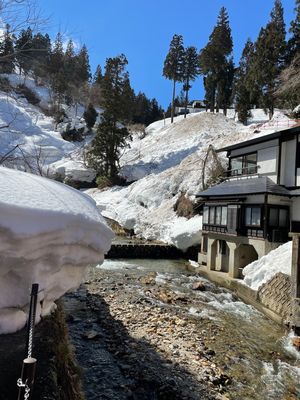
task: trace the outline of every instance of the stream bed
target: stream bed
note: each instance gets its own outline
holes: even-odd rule
[[[221,288],[206,280],[189,272],[185,261],[153,260],[106,260],[103,265],[91,270],[85,286],[75,296],[80,297],[80,309],[72,303],[75,295],[68,295],[66,299],[66,310],[71,314],[70,331],[80,365],[86,369],[84,383],[87,399],[180,399],[295,400],[300,398],[300,355],[290,344],[290,335],[283,328],[267,318],[252,307],[238,300],[226,289]],[[101,386],[100,378],[91,377],[92,370],[97,370],[97,359],[87,368],[88,359],[86,355],[92,345],[95,356],[95,341],[84,338],[82,334],[82,328],[89,332],[98,332],[98,344],[101,348],[98,358],[110,356],[110,369],[116,363],[113,374],[124,390],[120,393],[120,387],[106,398],[105,392],[109,391],[109,372],[107,376],[107,382]],[[105,345],[109,329],[106,333],[101,330],[108,320],[100,306],[105,303],[111,318],[119,323],[115,332],[120,332],[125,329],[111,351],[111,342],[114,342],[112,330],[109,346]],[[96,318],[90,317],[90,325],[85,320],[84,327],[80,326],[86,312],[86,306],[82,307],[85,298],[89,299],[88,308],[103,316]],[[147,386],[150,381],[156,383],[156,389],[152,392]],[[137,395],[139,385],[144,386],[144,392]],[[165,382],[171,382],[165,390],[160,378]],[[141,377],[141,365],[146,366]],[[140,366],[142,354],[146,355]],[[104,396],[98,395],[100,387]],[[104,377],[103,370],[98,373]],[[100,385],[97,390],[96,381]]]

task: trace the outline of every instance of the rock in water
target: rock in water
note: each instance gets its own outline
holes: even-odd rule
[[[203,282],[201,281],[196,281],[198,282],[194,282],[192,285],[192,290],[194,290],[205,291],[206,289],[206,288]]]

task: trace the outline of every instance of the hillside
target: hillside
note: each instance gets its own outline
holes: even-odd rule
[[[92,136],[88,134],[82,116],[84,109],[80,106],[76,112],[75,108],[64,106],[66,117],[63,123],[56,125],[52,116],[46,115],[44,110],[49,110],[51,102],[51,96],[49,90],[43,86],[36,86],[33,79],[14,74],[6,75],[13,88],[7,92],[0,91],[0,131],[1,135],[0,156],[1,164],[7,166],[46,176],[59,178],[60,180],[90,182],[96,177],[94,171],[87,169],[84,163],[83,150],[86,143],[90,142]],[[63,139],[61,134],[66,128],[68,122],[73,127],[85,129],[82,142],[71,142]],[[29,103],[24,96],[16,93],[16,86],[23,83],[31,89],[40,101],[35,105]]]
[[[268,121],[267,115],[261,110],[252,110],[252,118],[246,127],[235,121],[234,110],[229,110],[227,118],[222,114],[214,114],[203,112],[190,115],[185,119],[181,116],[175,118],[175,123],[170,125],[170,119],[155,122],[147,127],[145,133],[135,133],[132,140],[120,160],[121,174],[130,184],[125,187],[114,187],[107,190],[90,189],[86,192],[94,199],[105,217],[115,220],[128,229],[133,230],[136,235],[149,239],[158,239],[184,249],[200,241],[201,218],[197,216],[190,219],[178,217],[174,211],[174,206],[180,194],[185,192],[193,201],[195,194],[201,190],[203,160],[210,144],[217,148],[289,127],[293,122],[280,111],[276,111],[272,120]],[[56,126],[53,117],[44,114],[51,102],[51,95],[46,87],[36,85],[33,79],[26,77],[25,84],[39,97],[40,103],[34,106],[13,89],[9,93],[0,91],[0,116],[1,138],[0,155],[2,165],[50,177],[66,182],[76,182],[80,188],[92,183],[96,173],[85,165],[84,159],[86,145],[92,140],[93,134],[87,132],[82,116],[84,109],[64,106],[66,117],[63,123]],[[70,142],[63,139],[61,133],[65,130],[68,123],[77,128],[83,128],[83,140],[79,142]],[[15,74],[7,75],[12,87],[24,82],[24,77]],[[210,158],[205,174],[206,182],[213,173]],[[221,161],[225,167],[226,160],[221,157]]]
[[[127,229],[133,229],[137,235],[151,240],[155,239],[170,243],[183,249],[200,242],[201,216],[196,216],[190,219],[178,217],[174,211],[174,206],[181,192],[185,193],[193,200],[195,194],[201,190],[202,186],[201,182],[203,162],[209,145],[213,144],[215,149],[266,134],[292,125],[293,121],[289,120],[282,112],[277,110],[272,121],[266,122],[267,116],[263,122],[264,113],[260,110],[252,110],[253,118],[250,125],[246,127],[223,114],[213,114],[204,112],[191,115],[186,119],[179,117],[175,118],[175,123],[171,125],[169,120],[156,122],[150,125],[143,136],[135,135],[129,149],[125,153],[121,160],[122,167],[121,172],[128,182],[133,182],[127,187],[116,187],[106,190],[91,189],[86,192],[94,198],[103,215],[117,221]],[[205,175],[206,181],[209,177],[213,164],[209,161]],[[224,165],[227,161],[221,157],[221,161]]]

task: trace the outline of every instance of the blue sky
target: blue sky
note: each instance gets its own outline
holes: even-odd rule
[[[194,46],[199,50],[206,45],[209,36],[216,22],[217,16],[221,7],[225,6],[228,10],[234,43],[234,58],[237,63],[245,43],[248,37],[255,40],[261,27],[267,23],[273,4],[273,0],[199,0],[192,1],[180,0],[148,0],[39,0],[39,4],[43,14],[50,17],[47,30],[53,38],[59,29],[67,37],[73,38],[79,45],[85,43],[89,50],[91,67],[93,72],[98,64],[104,67],[106,58],[115,56],[121,53],[125,54],[129,62],[128,67],[132,84],[136,92],[144,91],[149,98],[156,97],[162,106],[166,107],[170,101],[172,88],[171,82],[162,77],[163,62],[168,51],[170,41],[174,33],[183,35],[185,46]],[[285,18],[288,25],[294,14],[295,0],[282,0],[285,11]],[[194,82],[189,98],[203,98],[202,77]],[[178,84],[177,93],[181,88]]]

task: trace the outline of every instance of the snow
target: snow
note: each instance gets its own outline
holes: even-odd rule
[[[32,78],[28,77],[25,80],[23,76],[15,74],[6,75],[13,87],[21,83],[27,86],[36,93],[41,100],[38,106],[34,106],[15,93],[5,93],[0,91],[0,116],[1,138],[0,158],[15,148],[15,151],[9,154],[13,157],[6,160],[5,166],[11,167],[54,178],[58,176],[62,180],[69,180],[91,182],[95,179],[95,172],[87,168],[84,161],[84,148],[92,139],[92,135],[84,136],[84,142],[68,142],[62,138],[61,134],[69,121],[72,127],[80,128],[84,126],[81,116],[84,110],[83,106],[73,107],[64,107],[68,120],[56,128],[52,117],[45,115],[40,107],[48,108],[51,100],[50,90],[43,86],[37,86]]]
[[[252,125],[244,126],[233,119],[233,110],[229,110],[229,116],[204,112],[188,115],[186,119],[181,116],[176,117],[172,125],[169,119],[155,122],[147,127],[145,137],[135,134],[129,148],[121,158],[121,173],[131,185],[124,187],[115,187],[105,190],[90,189],[86,193],[94,198],[103,215],[117,221],[127,229],[133,229],[137,235],[151,240],[158,240],[172,244],[183,250],[190,246],[200,243],[201,231],[201,223],[199,217],[195,217],[190,220],[177,216],[173,209],[180,192],[184,192],[193,200],[195,194],[202,190],[202,172],[203,162],[209,145],[212,144],[217,148],[244,141],[273,132],[277,129],[282,129],[282,123],[287,127],[293,123],[281,112],[277,110],[274,115],[274,120],[267,122],[268,118],[262,110],[257,109],[252,111]],[[213,160],[208,158],[208,167],[205,173],[205,180],[209,179],[209,171]],[[222,162],[225,166],[226,162],[223,157]]]
[[[291,275],[292,242],[287,242],[259,259],[246,266],[243,270],[244,278],[242,282],[249,287],[254,290],[258,290],[260,286],[268,281],[279,272],[289,275]]]
[[[37,314],[37,319],[51,312],[54,306],[54,301],[60,297],[67,291],[77,287],[82,281],[88,264],[99,264],[103,261],[105,253],[109,250],[113,233],[106,225],[95,204],[91,198],[65,185],[34,175],[1,167],[0,172],[0,325],[0,334],[13,332],[22,328],[25,324],[27,318],[30,289],[33,283],[38,283],[40,289]]]

